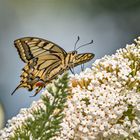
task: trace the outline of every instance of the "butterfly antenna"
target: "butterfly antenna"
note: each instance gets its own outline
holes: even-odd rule
[[[85,44],[80,46],[75,50],[77,50],[82,47],[93,43],[93,40],[91,40],[91,42]]]
[[[19,84],[11,94],[12,96],[14,94],[16,90],[20,88],[21,84]]]
[[[79,35],[77,38],[77,42],[76,40],[74,47],[74,50],[76,50],[76,46],[78,42],[80,39]]]

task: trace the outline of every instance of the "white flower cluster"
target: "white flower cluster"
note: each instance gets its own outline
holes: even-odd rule
[[[140,138],[140,36],[137,41],[135,39],[136,44],[128,45],[125,48],[117,50],[117,53],[111,56],[106,56],[101,59],[95,61],[93,65],[92,69],[87,69],[83,72],[78,75],[71,75],[70,84],[71,88],[69,98],[68,96],[67,106],[64,111],[65,117],[61,125],[62,129],[60,135],[52,139],[63,140],[125,140],[139,140]]]
[[[43,108],[45,107],[43,102],[40,98],[40,100],[36,101],[33,102],[30,108],[22,108],[17,116],[12,118],[11,120],[8,120],[7,127],[3,128],[5,129],[0,130],[0,140],[8,140],[13,137],[14,137],[15,133],[15,131],[17,128],[21,128],[22,127],[25,122],[26,124],[26,120],[30,118],[30,119],[34,120],[34,115],[33,117],[32,112],[37,111],[35,110],[39,110],[39,108]]]

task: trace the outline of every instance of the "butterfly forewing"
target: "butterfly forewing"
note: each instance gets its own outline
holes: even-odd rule
[[[14,44],[17,49],[21,59],[26,63],[30,60],[34,58],[35,57],[41,57],[41,56],[46,54],[48,53],[52,53],[63,54],[61,55],[66,56],[67,53],[66,53],[64,49],[60,47],[56,44],[50,41],[44,39],[33,37],[24,37],[26,38],[21,38],[14,41]]]
[[[87,62],[94,58],[95,55],[92,53],[85,53],[81,54],[77,54],[77,55],[74,62],[74,68],[76,66]]]

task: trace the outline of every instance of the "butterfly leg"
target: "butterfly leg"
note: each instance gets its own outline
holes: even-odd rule
[[[73,74],[75,74],[74,67],[74,63],[72,67]]]
[[[74,69],[72,68],[70,68],[71,73],[74,74],[75,74],[74,71]]]
[[[81,64],[81,70],[84,71],[84,64]]]

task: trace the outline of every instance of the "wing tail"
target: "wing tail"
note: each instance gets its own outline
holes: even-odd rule
[[[16,91],[17,89],[21,88],[21,85],[23,84],[19,84],[11,94],[12,96]]]

